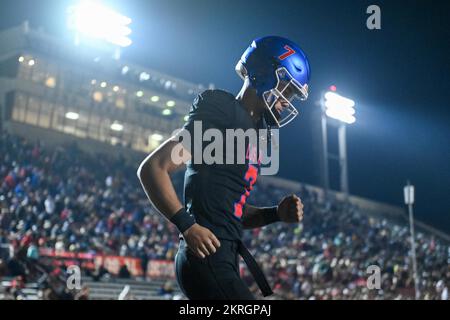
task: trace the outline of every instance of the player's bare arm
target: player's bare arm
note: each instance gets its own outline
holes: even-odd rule
[[[147,196],[156,209],[164,215],[167,219],[171,219],[173,215],[183,207],[177,196],[169,175],[184,164],[183,163],[177,164],[174,163],[171,158],[171,151],[177,144],[176,142],[168,140],[157,149],[145,158],[141,163],[137,171],[138,177]]]
[[[250,229],[262,227],[275,222],[281,221],[287,223],[296,223],[302,221],[303,217],[303,205],[300,198],[294,194],[285,197],[280,202],[278,206],[272,207],[255,207],[248,204],[245,205],[242,220],[243,225],[245,229]]]
[[[220,245],[219,241],[209,229],[203,227],[196,223],[187,224],[188,228],[184,230],[177,222],[179,219],[175,215],[179,215],[188,214],[183,210],[183,206],[177,196],[169,175],[180,167],[191,158],[188,151],[183,148],[183,161],[176,163],[172,160],[172,153],[175,148],[183,147],[179,142],[169,139],[142,161],[137,171],[137,175],[146,194],[150,201],[159,212],[169,220],[177,225],[182,233],[189,247],[193,253],[202,258],[208,255],[213,254]],[[186,225],[186,221],[181,221],[181,225]]]

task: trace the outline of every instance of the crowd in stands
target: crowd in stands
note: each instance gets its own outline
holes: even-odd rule
[[[0,139],[0,280],[5,276],[13,279],[8,290],[15,299],[27,298],[20,293],[25,283],[31,279],[41,282],[43,299],[87,299],[89,294],[88,287],[76,293],[66,291],[64,281],[57,280],[65,275],[65,270],[40,272],[40,249],[50,248],[56,251],[119,255],[140,258],[143,270],[151,259],[173,260],[177,250],[178,234],[174,226],[161,217],[151,206],[137,179],[135,166],[127,165],[125,159],[106,155],[93,156],[80,150],[75,144],[55,147],[2,132]],[[304,220],[298,225],[279,223],[245,232],[244,240],[259,262],[274,289],[273,299],[410,299],[414,297],[414,285],[410,253],[409,231],[407,223],[397,223],[385,218],[367,214],[351,204],[333,199],[322,200],[314,193],[304,188],[292,190],[257,183],[248,201],[252,204],[262,206],[276,204],[284,195],[294,192],[300,196],[305,206]],[[447,299],[450,276],[450,245],[434,235],[417,232],[417,261],[422,299]],[[367,287],[369,265],[380,269],[380,289]],[[257,296],[258,290],[247,269],[242,267],[243,277]],[[182,194],[183,173],[179,172],[173,177],[180,199]],[[160,289],[163,296],[173,291],[172,285]],[[127,269],[120,272],[122,277],[131,277]]]

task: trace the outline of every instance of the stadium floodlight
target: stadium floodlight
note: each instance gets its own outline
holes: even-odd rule
[[[141,72],[139,76],[139,81],[141,82],[146,81],[150,79],[150,75],[146,72]]]
[[[332,159],[339,161],[340,189],[344,194],[347,197],[349,193],[347,159],[346,134],[346,124],[353,124],[356,120],[354,107],[356,103],[352,100],[338,94],[336,85],[331,85],[328,89],[329,91],[324,92],[319,103],[322,111],[321,116],[322,148],[322,165],[321,165],[323,185],[325,192],[328,192],[330,186],[329,179],[329,160]],[[327,126],[330,125],[337,127],[338,145],[338,153],[331,153],[328,149]],[[338,121],[328,121],[327,118],[331,118]]]
[[[67,112],[65,115],[66,118],[72,120],[78,120],[79,118],[79,114],[75,112]]]
[[[326,108],[325,112],[328,117],[335,119],[348,124],[354,123],[357,119],[354,117],[355,111],[354,107],[356,103],[352,100],[344,97],[334,92],[329,91],[325,93],[324,98],[325,96],[325,108]]]
[[[164,137],[160,134],[154,133],[156,134],[153,134],[151,135],[151,139],[155,141],[159,141],[158,142],[163,140]]]
[[[408,185],[404,187],[404,200],[406,205],[410,205],[414,204],[414,186],[410,185],[408,181]]]
[[[409,216],[410,232],[411,252],[411,256],[413,267],[413,276],[415,288],[415,298],[420,300],[420,280],[419,275],[417,269],[416,246],[414,226],[414,215],[413,211],[414,197],[414,186],[408,181],[406,186],[404,188],[404,199],[405,203],[408,207]]]
[[[175,101],[171,100],[170,100],[166,102],[166,106],[169,107],[174,107],[176,105]]]
[[[132,21],[130,18],[120,14],[109,8],[108,8],[93,0],[82,0],[79,4],[69,7],[68,27],[81,35],[92,38],[102,40],[121,47],[128,47],[132,42],[128,36],[132,33],[129,25]]]
[[[126,75],[128,73],[129,69],[129,67],[125,65],[125,67],[124,65],[121,71],[121,74],[124,75]]]
[[[110,128],[112,129],[110,130],[117,131],[122,131],[123,129],[123,125],[117,122],[113,122],[115,123],[111,124]]]

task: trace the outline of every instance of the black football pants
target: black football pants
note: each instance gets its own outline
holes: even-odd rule
[[[186,246],[184,239],[180,239],[179,249],[175,258],[175,270],[178,284],[186,297],[192,300],[254,300],[255,298],[247,286],[240,277],[239,272],[239,263],[238,244],[234,241],[220,239],[221,245],[215,253],[203,259],[196,256]]]

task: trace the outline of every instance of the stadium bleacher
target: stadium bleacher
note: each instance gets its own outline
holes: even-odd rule
[[[0,272],[5,297],[18,299],[75,298],[76,292],[66,293],[63,282],[56,280],[53,286],[38,280],[47,273],[67,277],[65,264],[55,264],[56,256],[47,260],[46,271],[29,271],[29,259],[43,260],[43,249],[74,254],[81,253],[94,257],[103,256],[126,257],[135,261],[172,261],[177,249],[177,231],[152,209],[138,183],[134,167],[114,158],[87,154],[75,146],[47,146],[43,143],[2,132],[0,148],[0,240],[1,250]],[[305,205],[305,219],[298,225],[277,224],[246,232],[244,240],[254,253],[274,288],[274,299],[409,299],[414,297],[409,254],[409,234],[406,220],[366,211],[354,203],[343,201],[335,197],[325,198],[317,191],[299,184],[286,183],[284,186],[270,181],[257,184],[248,202],[258,205],[271,205],[279,201],[284,194],[299,193]],[[423,299],[443,299],[448,297],[449,261],[450,248],[447,240],[428,231],[417,233],[417,253]],[[89,288],[88,299],[117,299],[126,285],[130,286],[129,296],[138,299],[165,299],[182,298],[176,285],[172,294],[160,293],[166,280],[163,276],[144,280],[133,276],[129,279],[118,279],[118,275],[111,271],[109,280],[94,281],[92,268],[83,268],[83,284]],[[378,265],[382,271],[382,290],[371,290],[366,287],[367,269],[371,265]],[[242,276],[257,296],[258,290],[246,268],[242,268]],[[181,198],[183,175],[181,171],[172,177]],[[18,277],[24,277],[24,284],[18,284]]]

